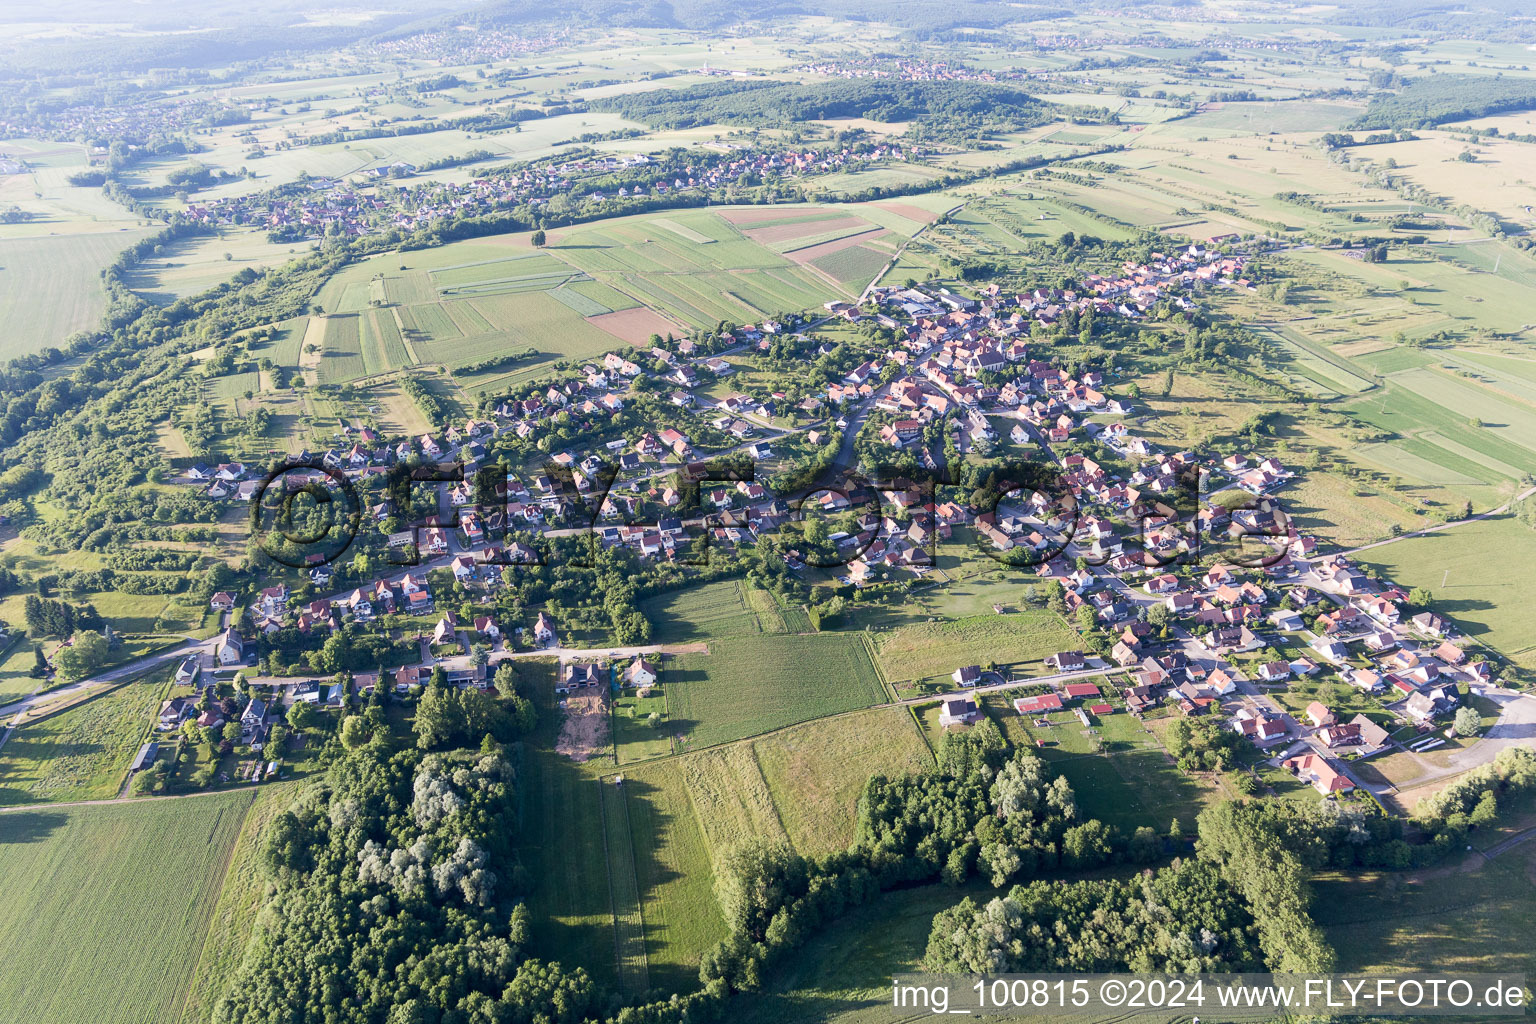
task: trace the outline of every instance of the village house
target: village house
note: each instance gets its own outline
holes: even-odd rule
[[[595,687],[607,684],[608,672],[606,666],[598,663],[573,663],[562,666],[555,690],[556,694],[568,694],[574,690],[586,687]]]
[[[1318,792],[1324,795],[1347,792],[1354,789],[1354,784],[1330,763],[1329,759],[1318,753],[1309,753],[1300,756],[1289,758],[1283,762],[1283,767],[1291,771],[1304,781],[1310,782]]]
[[[627,668],[624,673],[624,678],[627,684],[637,688],[649,687],[655,684],[659,676],[659,671],[656,664],[642,656],[636,658]]]
[[[220,636],[216,649],[216,657],[221,665],[237,665],[245,663],[246,653],[246,640],[231,626]]]
[[[972,694],[949,696],[943,699],[939,719],[940,725],[947,728],[958,725],[970,725],[981,719],[982,713]]]
[[[1232,729],[1258,745],[1263,746],[1277,742],[1286,738],[1288,731],[1283,719],[1269,714],[1261,710],[1244,707],[1237,711],[1230,723]]]

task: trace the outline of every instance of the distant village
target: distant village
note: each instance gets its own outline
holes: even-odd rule
[[[270,234],[295,239],[326,233],[352,237],[390,230],[411,231],[456,217],[471,217],[524,205],[538,207],[574,190],[577,200],[598,205],[623,199],[712,191],[739,183],[745,176],[791,178],[830,173],[882,162],[921,159],[925,149],[893,143],[852,149],[751,149],[728,143],[706,148],[675,173],[655,166],[645,154],[582,157],[555,164],[529,165],[456,183],[428,180],[405,183],[419,173],[416,165],[400,162],[372,167],[350,180],[312,177],[298,185],[266,192],[189,203],[183,215],[193,222],[215,227],[248,226],[265,228]],[[624,171],[629,185],[579,192],[580,180],[612,175]]]

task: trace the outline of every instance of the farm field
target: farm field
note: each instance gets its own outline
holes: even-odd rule
[[[1516,170],[1529,167],[1532,151],[1530,143],[1494,138],[1480,139],[1471,149],[1476,159],[1468,162],[1457,158],[1469,148],[1465,140],[1436,129],[1417,133],[1417,138],[1360,148],[1359,156],[1378,162],[1393,159],[1403,177],[1433,194],[1446,197],[1457,203],[1469,203],[1525,227],[1531,226],[1532,217],[1528,211],[1532,197],[1529,181],[1522,179]]]
[[[1468,635],[1496,649],[1525,667],[1536,665],[1536,638],[1531,635],[1528,610],[1536,600],[1536,585],[1531,574],[1536,570],[1536,533],[1511,516],[1505,515],[1373,548],[1359,553],[1356,560],[1375,568],[1404,587],[1426,587],[1433,593],[1435,609],[1453,619]]]
[[[794,309],[814,308],[831,298],[844,297],[849,293],[827,276],[804,269],[789,249],[834,241],[851,232],[875,230],[876,225],[842,212],[816,219],[801,219],[801,207],[752,211],[749,216],[733,211],[670,211],[666,217],[629,217],[555,232],[546,251],[569,262],[599,282],[635,297],[645,306],[686,326],[709,327],[723,319],[735,322],[769,316]],[[778,213],[778,217],[755,217],[759,213]]]
[[[1044,666],[1019,666],[1025,662],[1038,662],[1049,654],[1074,649],[1081,641],[1053,612],[1037,609],[999,615],[991,614],[908,625],[876,637],[877,655],[882,669],[888,678],[904,680],[946,676],[963,665],[996,663],[1016,666],[1016,671],[1027,673]]]
[[[259,857],[263,829],[293,802],[299,786],[292,783],[268,783],[255,791],[229,854],[222,884],[208,918],[206,931],[180,1017],[181,1024],[203,1024],[231,983],[266,897],[266,885]]]
[[[250,229],[229,231],[215,236],[195,236],[167,245],[162,253],[140,260],[126,279],[129,287],[149,301],[164,305],[181,298],[199,294],[224,282],[244,268],[259,270],[280,265],[297,257],[308,246],[269,242],[263,234]]]
[[[617,982],[608,856],[605,843],[595,840],[606,835],[602,788],[597,773],[554,752],[560,722],[553,695],[553,669],[539,683],[539,726],[528,744],[519,772],[520,818],[514,849],[520,864],[537,883],[528,895],[532,940],[551,959],[584,966],[600,983],[611,985]],[[585,841],[567,842],[568,836],[583,836]]]
[[[625,817],[618,835],[629,843],[609,843],[611,880],[616,911],[628,885],[634,884],[634,915],[642,930],[636,939],[641,945],[648,983],[685,991],[696,986],[699,957],[726,933],[713,892],[712,853],[695,806],[683,759],[669,759],[625,771],[622,786],[610,778],[602,782],[608,805]],[[622,921],[617,924],[621,941],[627,929]]]
[[[0,321],[7,325],[5,340],[0,343],[0,360],[26,355],[51,346],[60,348],[71,333],[97,327],[107,304],[99,274],[118,254],[147,233],[139,228],[106,233],[78,233],[53,236],[0,238]]]
[[[933,759],[906,708],[889,708],[810,723],[755,740],[751,745],[787,836],[797,851],[805,855],[823,855],[848,846],[853,841],[857,802],[868,777],[877,773],[895,777],[928,769]]]
[[[57,714],[17,728],[0,752],[0,805],[106,799],[117,795],[130,759],[149,733],[152,717],[167,686],[162,679],[151,682],[135,682]]]
[[[454,371],[531,349],[533,357],[465,376],[472,387],[484,384],[481,376],[495,376],[498,386],[510,386],[543,373],[557,360],[588,358],[623,346],[626,336],[644,327],[640,341],[659,326],[663,332],[679,330],[675,322],[646,319],[636,300],[592,279],[554,256],[512,244],[513,235],[403,253],[386,270],[381,260],[364,260],[338,273],[322,287],[316,299],[328,314],[319,368],[321,383],[338,383],[414,365],[440,365]],[[387,303],[383,308],[370,309],[370,300]]]
[[[670,723],[683,749],[699,748],[758,734],[818,717],[859,709],[889,699],[859,634],[822,633],[751,636],[709,640],[709,654],[682,654],[668,665],[666,684]]]
[[[120,805],[28,810],[0,814],[0,848],[5,851],[8,896],[0,907],[0,956],[9,967],[0,978],[0,993],[7,1021],[24,1024],[90,1020],[107,1024],[177,1021],[236,840],[254,795],[248,791],[181,800],[128,802]],[[125,927],[154,937],[154,955],[124,937]]]

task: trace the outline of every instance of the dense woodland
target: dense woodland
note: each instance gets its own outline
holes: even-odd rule
[[[1049,120],[1049,106],[1018,87],[967,82],[833,81],[806,85],[772,82],[740,82],[710,83],[684,88],[620,94],[593,101],[593,109],[609,110],[658,128],[673,129],[716,123],[757,127],[772,127],[830,118],[865,118],[879,122],[982,120],[1001,126],[1027,127]]]
[[[935,918],[925,958],[928,969],[960,973],[1023,972],[1138,972],[1183,973],[1263,970],[1263,961],[1255,941],[1253,918],[1240,895],[1209,862],[1188,859],[1129,879],[1062,882],[1034,881],[981,905],[970,898]]]
[[[1413,79],[1395,93],[1384,93],[1374,99],[1367,110],[1351,127],[1362,130],[1398,130],[1432,127],[1436,125],[1536,107],[1536,82],[1528,78],[1506,78],[1498,76],[1448,75],[1434,75]]]

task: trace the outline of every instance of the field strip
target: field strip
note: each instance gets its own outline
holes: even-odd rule
[[[496,257],[491,259],[474,261],[440,267],[425,268],[429,274],[496,264],[534,258],[545,254],[536,250],[524,253],[514,253],[510,255]]]
[[[1421,439],[1453,453],[1495,472],[1515,480],[1521,479],[1526,472],[1500,460],[1434,431],[1430,431],[1419,435]]]
[[[216,889],[219,897],[208,910],[210,923],[222,900],[225,888],[225,881],[250,824],[250,812],[256,803],[256,797],[261,790],[254,786],[245,792],[249,797],[236,839],[229,847],[219,872]],[[204,931],[203,939],[189,983],[182,993],[175,1016],[179,1019],[185,1014],[187,1005],[191,999],[205,959],[208,955],[210,942],[213,932],[211,928]],[[206,792],[228,792],[215,790]]]
[[[884,232],[889,230],[879,225],[874,225],[869,227],[852,229],[830,238],[813,236],[809,239],[800,240],[792,247],[779,250],[785,255],[821,246],[845,242],[849,245],[858,244],[857,240],[864,236]]]
[[[326,317],[315,316],[308,321],[300,348],[298,359],[298,366],[305,376],[306,386],[315,386],[318,382],[320,360],[324,353],[324,338]]]
[[[1454,353],[1445,361],[1460,370],[1482,374],[1498,374],[1496,383],[1479,378],[1470,378],[1440,366],[1426,364],[1423,368],[1439,374],[1453,381],[1468,383],[1491,392],[1507,400],[1528,408],[1536,405],[1536,384],[1511,377],[1515,376],[1475,362],[1469,366],[1459,361]]]
[[[651,221],[652,225],[659,226],[693,244],[701,245],[706,244],[713,244],[716,240],[670,219],[662,218],[656,218]]]
[[[1416,478],[1430,484],[1442,486],[1479,486],[1483,481],[1440,464],[1392,443],[1377,443],[1358,444],[1352,451],[1352,456],[1386,472]],[[1419,439],[1428,444],[1433,444],[1428,435],[1421,435]]]
[[[876,675],[889,698],[894,701],[899,697],[881,664],[873,640],[867,632],[860,634],[867,653],[874,668]]]
[[[643,913],[637,872],[635,867],[633,845],[626,793],[617,780],[610,784],[601,779],[595,780],[601,791],[599,805],[603,826],[605,857],[609,882],[610,904],[614,925],[616,967],[622,988],[629,993],[643,992],[650,986],[645,944]],[[609,808],[610,800],[616,801],[619,807]]]
[[[682,774],[698,824],[713,861],[718,862],[725,852],[746,836],[758,836],[773,840],[788,840],[788,836],[752,745],[757,736],[747,738],[686,755],[682,762]]]
[[[420,364],[422,360],[412,344],[410,335],[414,332],[407,331],[400,317],[400,307],[396,306],[390,310],[395,319],[402,343],[408,354],[412,364]]]

